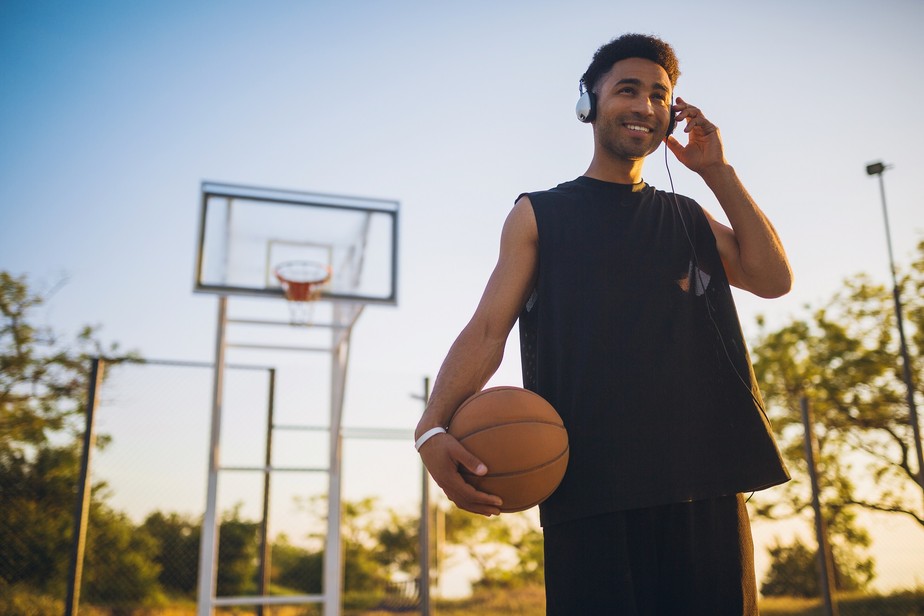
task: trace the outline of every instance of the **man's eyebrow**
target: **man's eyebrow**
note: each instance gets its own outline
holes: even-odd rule
[[[626,84],[639,86],[642,85],[642,81],[637,78],[633,78],[627,77],[619,80],[615,85],[619,85]]]
[[[632,77],[621,78],[614,86],[625,85],[631,85],[640,86],[644,85],[641,79]],[[655,89],[662,90],[666,92],[670,92],[670,88],[664,84],[660,82],[656,82],[651,86]]]

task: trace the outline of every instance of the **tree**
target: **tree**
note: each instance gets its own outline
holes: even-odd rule
[[[344,590],[348,593],[384,594],[391,579],[417,579],[420,574],[419,549],[419,516],[379,508],[376,498],[366,498],[359,501],[344,501],[342,508],[341,531],[344,555]],[[474,585],[489,588],[507,588],[527,584],[541,584],[543,580],[543,545],[541,533],[526,515],[509,513],[501,518],[489,519],[452,508],[446,513],[446,543],[459,546],[479,565],[481,575]],[[272,548],[272,579],[279,586],[292,590],[310,593],[321,592],[324,549],[311,550],[292,545],[284,534],[274,540]],[[306,506],[319,521],[326,517],[326,496],[308,498]],[[323,546],[324,533],[312,533],[307,537]]]
[[[224,514],[220,523],[218,542],[217,594],[221,596],[230,596],[252,594],[256,588],[256,582],[259,542],[259,523],[242,519],[240,513],[241,505],[237,505],[230,511]]]
[[[506,514],[501,518],[487,518],[452,507],[446,514],[446,542],[463,547],[468,555],[479,567],[481,575],[474,585],[489,588],[507,588],[528,584],[541,584],[544,580],[544,559],[542,534],[524,514]]]
[[[863,274],[844,281],[844,288],[823,307],[772,332],[763,331],[755,348],[755,371],[762,387],[782,447],[791,466],[803,471],[800,399],[804,394],[812,405],[823,471],[820,475],[827,478],[825,500],[831,506],[855,505],[874,510],[908,515],[924,528],[924,516],[919,514],[922,490],[913,460],[915,451],[896,332],[892,293]],[[924,376],[920,355],[924,345],[924,240],[908,273],[899,277],[914,378],[919,400]],[[789,494],[805,493],[804,475],[800,473]],[[805,506],[804,498],[789,501],[799,509]]]
[[[918,513],[922,492],[912,458],[915,452],[898,345],[894,308],[891,292],[864,274],[844,280],[843,288],[819,309],[806,308],[808,314],[794,318],[775,331],[767,331],[764,321],[759,318],[760,336],[754,348],[754,367],[783,454],[793,475],[793,481],[776,492],[785,496],[772,502],[758,502],[758,514],[773,518],[809,513],[811,496],[804,452],[804,429],[801,416],[801,400],[804,396],[812,407],[815,423],[813,430],[818,442],[817,463],[823,513],[830,533],[837,570],[845,570],[850,566],[860,572],[859,581],[872,579],[872,562],[860,554],[860,549],[869,545],[869,535],[856,523],[856,507],[908,515],[924,528],[924,516]],[[924,240],[908,273],[899,277],[918,397],[923,380],[920,352],[924,347]],[[777,553],[795,559],[795,551]]]
[[[812,550],[798,538],[786,546],[779,543],[767,549],[772,559],[770,569],[761,586],[761,594],[765,596],[785,596],[811,598],[820,596],[820,592],[817,550]],[[834,585],[836,589],[844,591],[864,589],[872,579],[873,572],[869,566],[852,566],[844,562],[850,559],[839,559],[835,557]]]
[[[124,514],[114,511],[102,502],[93,503],[87,534],[87,546],[84,568],[82,597],[89,603],[107,605],[130,604],[135,605],[153,602],[160,597],[161,591],[158,581],[160,566],[155,559],[157,545],[155,539],[142,529],[138,529]]]
[[[375,531],[376,544],[377,548],[374,557],[380,567],[391,575],[401,572],[412,578],[420,578],[419,537],[419,516],[406,515],[391,510],[387,511],[381,524]]]
[[[376,539],[385,519],[377,509],[377,499],[369,497],[358,501],[343,501],[341,508],[341,531],[344,574],[343,587],[345,592],[383,591],[389,580],[391,571],[381,566],[384,550]],[[307,506],[318,520],[327,520],[327,499],[324,495],[309,498]],[[321,532],[310,535],[315,540],[322,540],[327,536]]]
[[[164,591],[177,596],[194,597],[196,592],[199,548],[201,529],[201,525],[188,517],[175,513],[166,514],[157,511],[148,515],[140,528],[156,542],[156,550],[152,560],[160,569],[158,580]]]
[[[25,452],[16,451],[7,444],[6,450],[0,445],[0,520],[0,590],[6,585],[24,584],[42,592],[63,597],[67,570],[67,559],[61,556],[68,554],[72,529],[75,495],[73,490],[78,478],[78,456],[74,447],[53,447],[47,446],[36,448],[27,459]]]
[[[150,559],[159,569],[158,580],[163,590],[170,595],[190,598],[194,598],[197,590],[201,521],[181,514],[156,511],[148,515],[138,530],[151,538],[154,546]],[[259,523],[242,517],[240,503],[222,515],[218,533],[218,545],[217,594],[221,596],[236,596],[256,593],[257,587],[259,536]],[[281,544],[273,548],[273,565],[278,582],[290,588],[307,592],[320,592],[320,588],[309,590],[306,586],[291,583],[295,577],[285,568],[298,566],[299,549],[289,546],[283,536]],[[279,581],[280,574],[284,581]]]
[[[65,342],[49,328],[34,325],[34,312],[49,296],[31,291],[25,279],[0,270],[0,504],[0,586],[24,584],[40,591],[59,596],[63,595],[71,536],[80,451],[91,356],[115,357],[119,351],[116,344],[104,349],[92,327],[82,328],[73,341]]]
[[[314,552],[292,545],[286,535],[281,534],[272,545],[272,578],[275,583],[292,591],[310,594],[321,594],[322,587],[323,552]]]

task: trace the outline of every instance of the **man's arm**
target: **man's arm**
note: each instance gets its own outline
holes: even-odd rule
[[[428,405],[416,429],[415,439],[434,427],[445,427],[454,412],[467,398],[481,389],[500,365],[508,336],[535,285],[538,259],[538,234],[534,213],[527,197],[522,197],[507,217],[502,233],[499,257],[475,313],[453,344],[439,371]],[[458,470],[460,464],[475,474],[484,474],[488,469],[449,434],[440,434],[429,439],[420,449],[420,455],[430,474],[451,500],[462,509],[486,515],[498,514],[501,501],[497,496],[481,492],[465,482]]]
[[[720,223],[707,213],[730,284],[766,298],[778,297],[788,292],[792,285],[792,272],[780,239],[773,226],[748,193],[738,178],[732,166],[726,161],[718,128],[707,120],[699,110],[678,97],[675,107],[678,122],[685,120],[689,141],[685,147],[672,137],[667,138],[667,146],[683,164],[700,175],[714,194],[729,220],[731,228]]]

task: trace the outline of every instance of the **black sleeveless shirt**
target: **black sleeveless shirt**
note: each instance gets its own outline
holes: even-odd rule
[[[694,200],[660,191],[644,184],[620,185],[581,176],[545,192],[528,193],[538,227],[538,285],[519,318],[524,386],[546,398],[561,414],[569,435],[570,459],[565,478],[556,492],[540,507],[542,524],[548,525],[606,512],[687,501],[762,489],[789,480],[772,434],[753,373],[728,283],[707,218]]]

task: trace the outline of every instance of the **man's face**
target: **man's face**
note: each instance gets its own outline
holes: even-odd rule
[[[665,70],[655,62],[639,58],[630,58],[617,62],[598,82],[595,89],[597,101],[596,119],[594,123],[595,138],[604,149],[617,158],[636,160],[643,158],[656,150],[666,134],[671,112],[671,83]]]

